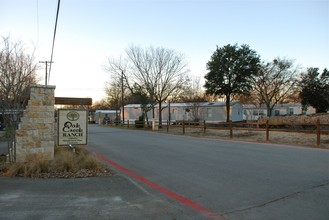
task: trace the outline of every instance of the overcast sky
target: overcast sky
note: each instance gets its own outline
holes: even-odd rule
[[[50,84],[56,86],[55,95],[70,97],[91,97],[95,101],[105,97],[104,88],[105,82],[110,80],[109,76],[103,69],[108,57],[116,57],[123,53],[126,48],[133,44],[140,47],[159,46],[176,50],[184,54],[189,62],[190,73],[203,79],[207,71],[206,64],[215,50],[217,45],[221,47],[228,44],[247,44],[259,54],[264,61],[270,61],[277,57],[292,59],[302,68],[312,67],[329,68],[329,0],[62,0],[60,7]],[[50,60],[57,5],[58,0],[0,0],[0,33],[2,37],[10,36],[12,40],[20,40],[28,47],[35,47],[35,56],[36,62]],[[40,64],[40,69],[38,73],[41,78],[40,84],[44,84],[44,64]]]

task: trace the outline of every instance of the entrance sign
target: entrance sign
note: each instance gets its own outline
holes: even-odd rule
[[[65,145],[67,146],[70,144],[82,145],[86,145],[87,143],[87,127],[88,123],[87,122],[88,114],[87,110],[73,109],[59,109],[58,112],[58,145],[61,146]]]

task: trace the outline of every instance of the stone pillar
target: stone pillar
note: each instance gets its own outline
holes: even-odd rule
[[[54,94],[55,86],[33,85],[31,87],[30,99],[27,106],[26,110],[24,112],[19,128],[16,132],[16,162],[23,162],[27,161],[28,157],[32,157],[36,155],[40,158],[47,160],[51,160],[54,159],[54,147],[55,143],[54,139],[54,109],[55,99]]]

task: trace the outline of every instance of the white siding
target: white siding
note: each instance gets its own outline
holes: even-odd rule
[[[171,121],[182,120],[194,120],[195,116],[201,120],[211,121],[216,122],[226,122],[226,108],[225,103],[221,102],[204,102],[202,103],[171,103],[170,105]],[[125,112],[125,118],[131,120],[139,119],[138,118],[141,114],[141,110],[140,105],[136,104],[124,106]],[[243,121],[242,106],[240,103],[233,102],[231,105],[231,119],[234,121]],[[163,104],[162,116],[162,120],[165,121],[169,120],[169,104]],[[158,119],[159,111],[157,106],[155,106],[155,118]],[[148,118],[152,120],[152,110],[148,114]]]

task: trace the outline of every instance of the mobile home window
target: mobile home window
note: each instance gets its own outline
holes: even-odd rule
[[[293,115],[294,113],[294,109],[293,108],[289,108],[289,115]]]
[[[260,116],[264,115],[264,110],[254,110],[253,113],[254,116]]]
[[[207,108],[207,117],[212,117],[212,109],[211,108]]]

